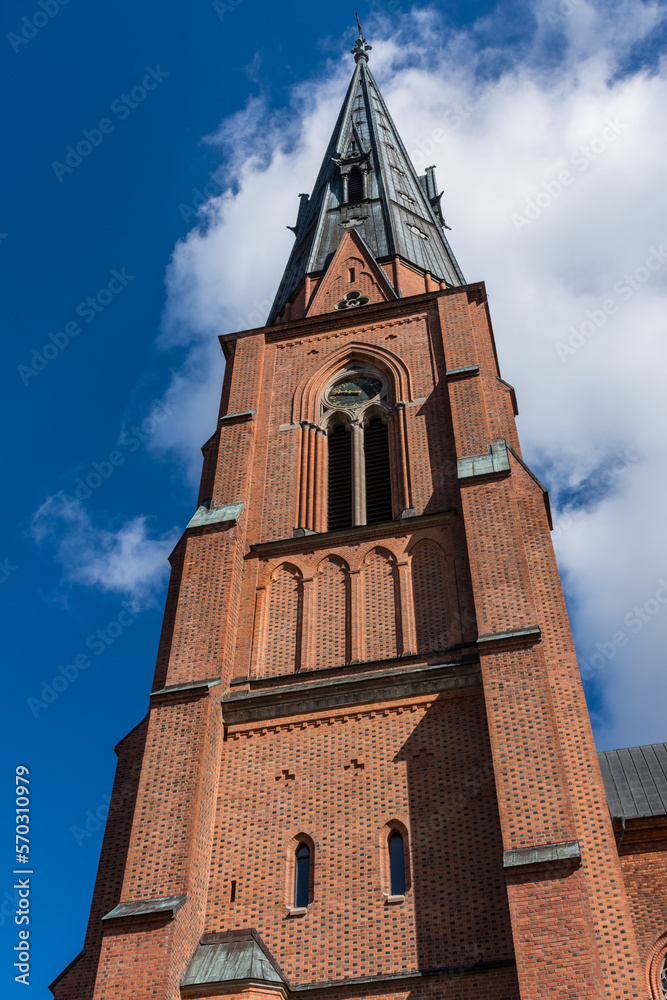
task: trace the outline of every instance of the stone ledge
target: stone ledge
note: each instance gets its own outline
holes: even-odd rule
[[[218,523],[233,523],[237,522],[244,508],[244,502],[223,505],[215,508],[209,508],[202,505],[198,509],[187,525],[186,530],[191,528],[202,527]]]
[[[579,841],[572,841],[529,848],[507,850],[503,852],[503,868],[509,868],[565,861],[581,861],[581,855]]]
[[[221,700],[225,725],[235,725],[265,719],[276,719],[292,715],[375,702],[390,701],[396,698],[481,685],[481,671],[478,663],[464,665],[455,663],[410,667],[396,667],[387,671],[377,671],[316,681],[311,675],[300,683],[265,689],[258,692],[231,691]]]
[[[238,422],[249,420],[257,413],[256,409],[250,409],[245,411],[241,411],[225,415],[220,418],[220,422],[229,422],[233,421]]]
[[[478,363],[473,365],[465,366],[447,370],[446,375],[447,378],[454,378],[463,376],[476,375],[479,373],[479,367]]]
[[[151,698],[162,697],[183,692],[194,692],[201,689],[202,693],[207,693],[209,689],[221,683],[221,679],[210,679],[169,686],[149,693]]]
[[[462,457],[457,460],[457,478],[461,479],[510,471],[510,467],[507,442],[500,438],[492,440],[487,454]]]
[[[119,904],[102,918],[103,921],[158,915],[173,917],[178,910],[184,905],[188,898],[187,894],[179,895],[150,900],[130,901]]]
[[[527,627],[495,633],[489,633],[478,637],[477,644],[529,637],[541,638],[541,630],[539,626],[531,626]]]
[[[361,525],[314,534],[296,539],[293,537],[278,539],[271,541],[250,543],[250,550],[255,556],[293,550],[300,553],[309,548],[341,546],[356,544],[362,539],[394,535],[401,535],[447,521],[456,516],[457,512],[453,507],[436,513],[411,516],[407,519],[396,519],[369,525]]]

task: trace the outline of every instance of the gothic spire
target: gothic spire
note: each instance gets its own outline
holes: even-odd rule
[[[346,230],[356,228],[379,263],[396,258],[447,286],[464,284],[463,277],[445,236],[434,170],[431,166],[423,177],[418,176],[396,129],[368,65],[368,46],[357,17],[359,35],[354,46],[355,69],[311,196],[300,195],[301,201],[296,225],[292,227],[296,240],[267,322],[271,324],[281,315],[288,301],[294,298],[306,276],[315,277],[324,273]]]

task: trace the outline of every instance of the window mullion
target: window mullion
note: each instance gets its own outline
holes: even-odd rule
[[[364,432],[360,423],[354,422],[352,426],[353,443],[352,454],[353,500],[354,525],[362,525],[366,523],[366,501],[365,478]]]

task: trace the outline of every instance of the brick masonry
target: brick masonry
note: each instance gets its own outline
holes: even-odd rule
[[[383,267],[404,298],[390,298],[378,270],[350,239],[330,277],[306,284],[277,325],[221,337],[227,360],[218,425],[205,447],[200,502],[244,505],[237,519],[188,528],[175,550],[149,716],[123,743],[84,953],[52,986],[57,1000],[177,999],[181,977],[203,934],[253,927],[267,944],[293,991],[336,998],[366,997],[525,1000],[645,997],[667,913],[645,913],[665,874],[664,849],[617,855],[549,533],[548,500],[520,459],[512,389],[499,375],[483,283],[447,290],[395,260]],[[387,384],[393,517],[388,523],[326,532],[327,460],[320,399],[336,373],[352,363],[379,373]],[[388,903],[387,837],[393,828],[404,832],[407,883],[404,899]],[[301,838],[311,846],[311,901],[305,913],[293,913],[294,852]],[[357,310],[330,311],[350,268],[366,269],[369,304]],[[171,897],[188,896],[177,912],[100,920],[118,904]],[[500,471],[457,478],[458,460],[487,454],[498,440],[513,448]],[[523,850],[576,842],[581,853],[538,864],[502,865]],[[127,774],[132,774],[136,794],[118,799]],[[216,996],[214,988],[187,986],[187,996]]]

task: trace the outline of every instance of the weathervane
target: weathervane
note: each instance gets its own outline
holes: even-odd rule
[[[359,19],[357,14],[355,14],[356,19],[359,32],[359,36],[355,43],[355,47],[350,52],[354,55],[356,63],[362,58],[368,63],[368,57],[367,52],[371,50],[372,46],[368,45],[365,40]]]

